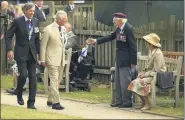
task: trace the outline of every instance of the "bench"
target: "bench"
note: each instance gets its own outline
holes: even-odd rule
[[[166,51],[162,51],[164,56],[167,57],[171,58],[178,59],[179,56],[183,56],[184,58],[184,52],[176,52]],[[184,79],[184,63],[182,66],[181,74],[180,78],[181,76],[181,79]]]
[[[175,75],[174,83],[174,87],[170,89],[167,90],[171,93],[173,89],[175,91],[173,103],[174,103],[174,107],[178,106],[179,104],[179,86],[181,70],[182,69],[183,57],[181,56],[179,56],[178,59],[171,58],[165,57],[165,63],[167,68],[167,72],[173,72],[174,77]],[[156,87],[156,77],[157,73],[154,73],[153,76],[153,80],[151,84],[152,88],[151,96],[152,100],[153,106],[156,106],[156,93],[157,91],[161,91],[164,89],[160,89]],[[141,53],[138,53],[138,66],[137,64],[138,69],[138,73],[144,70],[146,66],[148,58],[148,56],[142,56]],[[116,101],[115,100],[115,89],[114,74],[115,68],[113,67],[110,69],[111,73],[111,88],[112,98],[112,102]],[[133,101],[134,103],[137,102],[137,98],[135,94],[133,96]]]
[[[183,61],[183,57],[181,56],[179,56],[178,59],[171,58],[165,57],[164,60],[165,58],[165,63],[167,68],[167,72],[173,72],[174,78],[174,87],[170,89],[167,90],[171,93],[172,89],[173,90],[175,91],[174,98],[174,107],[178,106],[179,102],[179,86],[181,70]],[[153,79],[151,84],[152,88],[151,96],[152,100],[153,107],[154,106],[156,106],[156,91],[161,91],[164,89],[160,89],[156,87],[156,79],[157,73],[154,73],[153,75]],[[138,58],[138,72],[139,72],[143,71],[146,66],[148,58],[148,56],[143,56],[139,55]]]

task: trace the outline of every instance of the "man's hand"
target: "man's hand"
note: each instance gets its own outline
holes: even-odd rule
[[[86,44],[91,45],[95,44],[96,43],[96,39],[90,38],[89,37],[86,41]]]
[[[45,67],[47,66],[46,62],[41,62],[41,65]]]
[[[13,60],[14,59],[14,55],[13,51],[8,51],[7,56],[10,60]]]

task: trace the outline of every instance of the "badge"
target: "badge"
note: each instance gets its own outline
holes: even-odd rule
[[[126,36],[125,35],[121,35],[120,38],[120,39],[122,42],[126,42]]]
[[[34,28],[35,33],[38,33],[39,32],[39,28],[37,27]]]

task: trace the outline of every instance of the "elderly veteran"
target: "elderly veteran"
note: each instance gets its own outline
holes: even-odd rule
[[[141,72],[136,79],[132,81],[128,87],[128,91],[129,90],[139,95],[141,99],[142,103],[142,105],[137,108],[141,108],[141,110],[146,110],[151,109],[151,103],[149,98],[149,94],[151,91],[151,82],[153,78],[152,76],[151,76],[153,72],[165,72],[166,70],[165,62],[163,54],[160,48],[161,46],[160,42],[159,44],[160,39],[159,36],[154,33],[152,33],[143,37],[146,42],[146,47],[148,48],[149,52],[149,58],[145,72]]]
[[[113,103],[112,102],[111,107],[115,107],[124,108],[132,107],[132,100],[131,98],[132,94],[131,92],[127,90],[129,83],[130,85],[131,79],[131,69],[136,67],[137,61],[137,49],[136,42],[133,30],[133,27],[127,22],[127,18],[125,14],[121,13],[115,13],[113,16],[113,22],[114,24],[117,28],[114,32],[109,35],[98,39],[94,39],[90,38],[86,40],[86,43],[89,44],[100,44],[114,40],[116,40],[116,54],[115,73],[116,95],[116,99],[115,103]]]

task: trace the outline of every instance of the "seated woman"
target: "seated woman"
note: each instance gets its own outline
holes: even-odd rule
[[[149,94],[151,91],[151,82],[153,79],[153,77],[151,76],[153,72],[165,72],[166,70],[165,62],[163,54],[160,48],[161,47],[160,40],[159,36],[154,33],[152,33],[145,36],[143,36],[144,40],[145,40],[146,46],[149,52],[149,57],[147,65],[145,71],[138,74],[138,77],[129,84],[128,89],[129,90],[137,94],[141,98],[142,104],[139,108],[141,108],[141,110],[146,110],[151,109],[151,103],[149,98]]]

